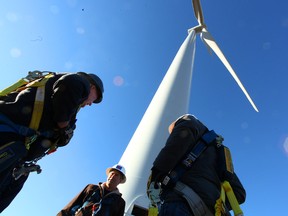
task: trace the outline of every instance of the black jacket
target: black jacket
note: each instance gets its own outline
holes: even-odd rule
[[[89,184],[75,197],[56,215],[59,216],[75,216],[88,216],[92,216],[92,207],[95,202],[99,202],[100,198],[102,198],[101,207],[96,216],[123,216],[125,208],[125,202],[121,194],[117,189],[113,191],[103,194],[103,188],[100,182],[99,185]],[[76,215],[72,209],[78,209],[80,208],[83,207],[81,211],[80,210]],[[87,205],[83,206],[83,204],[88,200]]]
[[[77,111],[79,110],[81,104],[88,98],[90,90],[90,82],[85,78],[75,73],[65,73],[57,74],[48,80],[45,86],[45,94],[43,111],[38,130],[41,131],[52,131],[57,128],[57,122],[62,122],[67,121],[75,123]],[[37,87],[29,87],[19,93],[12,93],[7,96],[0,97],[0,112],[6,116],[15,123],[21,125],[29,127],[32,116]],[[41,155],[45,151],[39,143],[43,138],[39,137],[30,147],[28,159],[33,159],[33,158]],[[18,135],[14,136],[8,135],[12,141]],[[24,141],[25,137],[21,137],[22,141]],[[0,136],[5,137],[5,133]]]
[[[51,129],[55,127],[57,122],[70,121],[75,115],[81,103],[88,97],[90,89],[90,82],[83,77],[76,74],[58,74],[54,77],[50,78],[47,82],[45,86],[45,95],[44,108],[41,121],[40,122],[39,130],[47,129]],[[15,123],[26,126],[29,126],[32,114],[36,91],[36,87],[31,87],[22,91],[18,94],[12,94],[7,97],[0,97],[0,113],[4,114],[11,120]]]
[[[195,145],[205,132],[208,131],[207,127],[194,117],[190,115],[185,115],[176,122],[175,126],[164,147],[158,155],[153,164],[152,173],[152,177],[167,175],[182,159],[183,157],[191,147]],[[190,169],[184,173],[180,180],[185,184],[192,188],[202,199],[211,211],[214,213],[214,206],[216,201],[220,196],[221,181],[218,176],[217,157],[217,149],[213,146],[209,146],[196,160]],[[233,176],[230,180],[230,183],[239,202],[242,203],[245,201],[246,193],[235,172]],[[165,190],[171,190],[166,197],[162,197],[167,201],[181,199],[174,191],[168,188],[163,190],[165,196]]]

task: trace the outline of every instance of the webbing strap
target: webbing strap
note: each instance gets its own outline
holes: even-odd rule
[[[213,215],[206,205],[196,192],[191,188],[185,184],[180,181],[179,180],[174,188],[174,190],[175,190],[182,195],[182,197],[186,200],[189,205],[191,210],[192,210],[194,216],[213,216]]]
[[[159,214],[158,209],[158,208],[154,206],[150,206],[148,209],[148,216],[158,216],[158,212]]]
[[[29,127],[35,130],[38,130],[39,126],[43,111],[44,106],[45,92],[45,85],[49,78],[50,78],[55,75],[52,73],[50,73],[41,79],[36,80],[26,85],[26,87],[37,87],[37,89],[34,102],[33,111]],[[25,143],[26,149],[30,149],[31,142],[30,139],[26,138]],[[54,147],[53,145],[53,149],[54,151]]]
[[[224,181],[221,185],[221,193],[219,199],[216,200],[215,209],[215,216],[219,216],[226,215],[227,213],[225,214],[225,211],[229,211],[225,208],[226,197],[227,197],[234,214],[234,216],[242,216],[244,215],[242,210],[241,209],[233,190],[229,182],[228,181]]]
[[[39,127],[40,121],[43,111],[44,102],[45,90],[45,86],[41,86],[37,88],[37,92],[36,93],[34,105],[33,112],[29,127],[35,129],[36,131]]]
[[[49,78],[53,77],[55,75],[52,73],[50,73],[46,75],[41,79],[36,80],[28,84],[27,87],[37,87],[37,91],[36,92],[34,106],[32,116],[29,127],[33,129],[38,130],[39,126],[43,111],[45,94],[45,85]]]
[[[234,216],[242,216],[244,215],[242,210],[241,209],[236,197],[232,188],[229,182],[228,181],[224,181],[222,184],[222,186],[227,196],[229,202],[231,206],[234,213]]]
[[[23,136],[32,136],[36,134],[37,132],[34,130],[30,128],[20,125],[16,124],[13,122],[7,117],[4,114],[0,113],[0,123],[3,123],[1,124],[0,125],[0,131],[3,132],[11,132],[19,134]]]
[[[182,161],[182,163],[188,167],[190,167],[192,164],[202,153],[208,146],[210,144],[219,136],[214,132],[216,131],[212,130],[207,132],[201,137],[201,138],[188,155],[187,158]]]
[[[12,85],[0,91],[0,96],[5,96],[10,93],[16,90],[24,85],[25,85],[29,82],[28,81],[22,78],[23,79],[21,79]]]
[[[171,182],[176,183],[181,177],[192,165],[199,156],[205,151],[207,147],[215,141],[217,142],[217,138],[218,136],[213,129],[210,131],[206,132],[191,150],[186,154],[184,159],[181,162],[181,163],[176,166],[170,173],[170,174],[165,177],[162,183],[162,184],[167,185]]]
[[[215,216],[221,216],[225,214],[225,210],[226,210],[224,206],[225,202],[226,195],[225,194],[224,188],[223,188],[221,184],[221,190],[220,197],[216,200],[215,207]]]

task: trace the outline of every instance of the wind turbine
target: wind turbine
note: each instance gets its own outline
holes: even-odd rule
[[[210,34],[207,30],[205,25],[199,0],[193,0],[194,12],[200,25],[188,30],[188,35],[178,51],[160,85],[130,141],[119,162],[126,168],[126,172],[127,180],[125,184],[118,186],[126,202],[125,215],[146,215],[141,213],[149,208],[149,200],[146,194],[146,186],[148,177],[150,173],[150,169],[154,160],[161,149],[164,145],[169,134],[167,129],[169,124],[181,115],[187,113],[189,108],[190,93],[194,60],[195,52],[195,42],[197,33],[201,33],[202,41],[216,53],[227,68],[238,84],[256,111],[258,110],[225,57]]]
[[[212,36],[208,31],[206,26],[204,22],[204,18],[200,2],[200,0],[192,0],[192,4],[194,9],[194,13],[196,18],[198,21],[199,25],[195,27],[188,30],[188,32],[193,30],[197,33],[200,33],[200,36],[202,40],[208,48],[208,49],[212,49],[222,62],[235,80],[245,95],[256,112],[259,112],[256,106],[251,98],[245,88],[242,84],[235,72],[227,60],[219,47]]]

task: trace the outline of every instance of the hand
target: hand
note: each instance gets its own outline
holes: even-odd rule
[[[161,189],[160,184],[155,182],[151,182],[149,185],[149,187],[147,189],[147,195],[150,200],[152,204],[152,205],[156,206],[158,205],[156,204],[161,202],[160,195]],[[148,184],[147,185],[148,187]]]
[[[67,127],[57,130],[58,135],[58,139],[57,146],[60,147],[67,145],[69,143],[73,136],[75,128],[76,128],[76,126],[74,123],[72,126],[68,125]]]

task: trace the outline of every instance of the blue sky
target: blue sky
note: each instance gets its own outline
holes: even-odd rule
[[[83,71],[96,73],[102,78],[105,88],[103,103],[83,109],[79,112],[76,132],[70,144],[39,162],[43,170],[41,174],[32,173],[23,189],[14,201],[2,214],[3,216],[22,215],[36,216],[41,215],[46,216],[55,215],[87,184],[106,180],[105,171],[107,167],[117,163],[130,140],[151,100],[178,50],[187,35],[187,30],[198,24],[194,15],[190,0],[148,0],[144,1],[122,0],[67,0],[31,1],[12,0],[3,2],[0,8],[0,29],[1,33],[0,64],[1,77],[0,89],[12,84],[32,70],[45,70],[59,72],[72,72]],[[286,202],[288,176],[287,171],[288,160],[287,95],[288,86],[287,63],[288,6],[286,1],[278,1],[274,3],[257,0],[253,1],[244,0],[240,1],[231,0],[213,1],[201,1],[206,24],[257,106],[260,113],[255,112],[229,73],[215,55],[210,55],[198,35],[196,41],[196,50],[189,112],[195,115],[210,128],[223,135],[225,139],[224,143],[231,149],[236,171],[247,191],[247,200],[242,206],[245,215],[280,215],[287,211]]]

